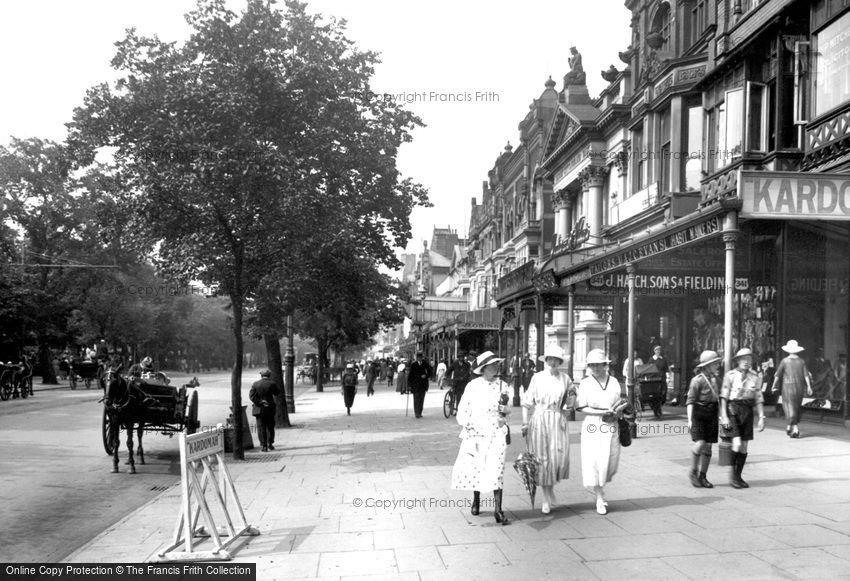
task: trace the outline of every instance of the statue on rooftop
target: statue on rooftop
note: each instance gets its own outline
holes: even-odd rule
[[[586,84],[586,76],[582,64],[582,56],[577,50],[575,46],[570,48],[571,55],[568,59],[568,63],[570,67],[570,71],[565,75],[564,80],[565,86],[572,85],[582,85]]]

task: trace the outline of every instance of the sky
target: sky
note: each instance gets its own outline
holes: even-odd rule
[[[433,208],[417,208],[412,215],[413,235],[406,251],[420,252],[423,240],[429,241],[434,227],[455,229],[462,238],[468,231],[471,198],[481,199],[482,182],[507,143],[518,146],[518,126],[550,75],[561,91],[571,45],[581,51],[591,97],[597,95],[606,86],[599,73],[611,64],[623,68],[616,54],[628,47],[630,14],[622,0],[490,2],[477,0],[435,0],[411,2],[400,0],[308,0],[309,11],[347,20],[348,36],[362,49],[382,54],[372,84],[374,92],[410,95],[408,108],[420,116],[427,126],[413,131],[413,142],[402,146],[398,161],[400,172],[427,187]],[[109,64],[115,53],[114,43],[124,37],[126,28],[135,27],[141,35],[157,35],[165,41],[185,41],[190,31],[182,16],[194,8],[195,0],[32,0],[20,3],[8,0],[0,3],[0,144],[7,145],[10,136],[63,140],[74,107],[81,104],[87,87],[116,78]],[[228,0],[228,6],[238,13],[244,6],[244,0]]]

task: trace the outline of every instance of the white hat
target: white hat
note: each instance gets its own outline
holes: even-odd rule
[[[785,345],[780,348],[790,354],[798,353],[804,350],[804,348],[798,344],[797,340],[789,340]]]
[[[593,349],[587,353],[585,364],[589,365],[594,364],[605,364],[610,363],[610,359],[606,356],[604,351],[601,349]]]
[[[553,357],[561,360],[562,365],[566,361],[567,357],[565,351],[556,343],[551,343],[546,345],[544,352],[538,359],[540,361],[545,361],[545,359],[549,357]]]
[[[475,368],[473,369],[473,373],[478,374],[482,374],[483,368],[491,364],[498,363],[504,360],[504,358],[500,358],[496,356],[492,351],[486,351],[478,356],[475,361]]]
[[[721,360],[717,352],[710,350],[704,350],[700,355],[700,362],[696,367],[698,368],[703,367]]]
[[[346,369],[354,369],[354,365],[355,364],[350,363],[346,364]]]
[[[750,358],[753,354],[752,350],[748,348],[743,348],[739,350],[738,350],[735,355],[735,356],[731,359],[736,360],[740,358],[750,356]]]

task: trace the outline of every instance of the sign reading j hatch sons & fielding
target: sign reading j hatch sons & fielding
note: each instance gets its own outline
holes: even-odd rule
[[[755,172],[741,171],[739,176],[738,195],[743,203],[741,217],[769,219],[799,219],[850,220],[850,175],[842,174],[779,172]]]

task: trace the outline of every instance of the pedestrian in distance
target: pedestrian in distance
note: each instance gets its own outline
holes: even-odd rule
[[[451,367],[447,372],[447,377],[452,380],[452,390],[455,392],[456,406],[459,406],[467,385],[472,378],[472,361],[475,357],[471,354],[460,353],[457,359],[452,363]]]
[[[520,370],[520,379],[523,387],[523,391],[525,391],[529,388],[531,380],[536,372],[536,366],[533,359],[531,358],[529,353],[526,353],[521,363]]]
[[[367,383],[367,397],[374,395],[374,383],[380,370],[380,365],[377,361],[373,362],[371,359],[367,359],[364,370],[365,375],[365,379]]]
[[[699,372],[690,382],[686,405],[689,432],[694,443],[692,449],[692,465],[689,476],[692,486],[699,488],[714,488],[707,479],[707,472],[712,454],[711,445],[718,442],[719,402],[719,391],[717,383],[717,376],[721,360],[716,351],[706,350],[701,353],[697,368]]]
[[[347,415],[351,416],[351,409],[356,394],[358,382],[358,372],[356,366],[352,363],[348,363],[342,375],[341,381],[342,385],[341,388],[344,400],[344,404],[347,411]]]
[[[252,403],[252,414],[256,419],[257,430],[262,452],[274,450],[275,430],[275,414],[276,408],[275,397],[280,396],[280,390],[276,383],[270,380],[271,370],[265,369],[260,372],[260,379],[251,386],[249,393],[249,399]]]
[[[438,363],[436,371],[436,381],[440,390],[442,390],[444,386],[444,381],[448,368],[447,362],[443,359]]]
[[[655,345],[653,349],[653,354],[649,362],[650,364],[654,364],[658,371],[661,375],[662,387],[661,399],[662,403],[666,403],[668,391],[667,377],[670,367],[666,359],[662,353],[662,347],[659,345]]]
[[[540,359],[545,362],[545,369],[532,376],[528,390],[523,393],[521,402],[523,419],[522,434],[526,439],[528,451],[536,456],[540,463],[537,473],[536,484],[542,488],[544,499],[542,506],[542,514],[549,514],[556,501],[553,485],[569,477],[569,446],[568,411],[574,404],[576,394],[569,376],[558,368],[567,360],[564,350],[556,344],[549,344]]]
[[[781,387],[782,404],[783,410],[787,422],[786,434],[793,438],[799,438],[800,434],[798,426],[802,410],[802,400],[805,392],[810,398],[813,392],[810,377],[804,360],[797,354],[805,349],[798,344],[796,340],[790,340],[780,348],[788,354],[780,363],[775,373],[771,391],[775,393]]]
[[[392,358],[389,358],[386,363],[387,365],[387,385],[389,388],[393,388],[393,383],[396,367],[396,365]]]
[[[750,487],[742,478],[742,473],[748,454],[748,442],[753,439],[754,409],[758,416],[757,430],[761,432],[765,426],[765,417],[763,409],[763,397],[761,387],[761,377],[751,369],[753,355],[751,349],[743,348],[738,351],[733,359],[733,364],[737,366],[724,376],[720,397],[720,424],[732,439],[732,462],[730,474],[730,484],[735,489]]]
[[[506,526],[509,522],[502,509],[504,463],[508,437],[507,416],[511,410],[499,401],[509,396],[510,390],[508,384],[500,380],[497,375],[502,360],[488,350],[477,357],[474,373],[481,376],[469,382],[465,396],[458,409],[457,420],[462,427],[460,435],[461,442],[457,458],[452,471],[452,489],[473,491],[472,515],[480,515],[480,494],[482,490],[494,490],[494,517],[497,523]]]
[[[424,353],[420,351],[416,353],[416,359],[409,365],[407,381],[408,387],[413,396],[414,416],[421,419],[423,411],[425,395],[428,389],[430,380],[433,374],[430,364],[424,358]]]
[[[397,377],[396,382],[396,392],[397,392],[403,395],[407,393],[408,389],[407,384],[407,363],[405,358],[401,358],[396,370]]]
[[[605,515],[608,511],[604,488],[617,472],[621,448],[617,430],[617,413],[614,408],[621,408],[622,387],[619,382],[609,374],[610,360],[601,349],[593,349],[586,355],[586,365],[591,373],[580,382],[577,395],[576,409],[585,414],[581,432],[581,453],[582,479],[584,487],[596,496],[596,509],[598,514]]]

